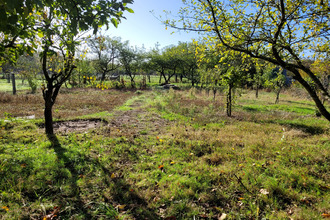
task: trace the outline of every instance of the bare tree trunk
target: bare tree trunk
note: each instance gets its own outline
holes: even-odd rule
[[[16,84],[15,75],[13,72],[11,75],[12,81],[13,95],[16,95]]]
[[[213,101],[215,101],[216,95],[217,90],[214,88],[213,91]]]
[[[227,103],[226,107],[227,107],[226,109],[228,118],[229,117],[231,117],[232,113],[232,84],[229,84],[229,86],[227,96]]]
[[[105,81],[106,73],[107,72],[103,72],[101,78],[101,82],[104,82]]]
[[[322,103],[322,102],[318,96],[315,90],[303,79],[298,71],[299,70],[290,70],[295,74],[294,79],[295,79],[304,87],[312,98],[316,105],[318,109],[322,116],[323,115],[329,122],[330,120],[330,114],[329,112]]]
[[[258,98],[259,92],[259,84],[257,82],[256,89],[256,98]]]
[[[277,90],[276,95],[275,105],[276,104],[280,103],[279,102],[280,90],[281,92],[282,87],[281,87]]]
[[[53,124],[52,107],[53,106],[51,102],[50,104],[49,101],[45,100],[45,107],[44,111],[45,123],[45,131],[47,135],[53,135],[54,133]]]

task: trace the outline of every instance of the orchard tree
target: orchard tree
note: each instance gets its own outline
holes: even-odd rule
[[[134,48],[130,46],[129,41],[125,41],[121,46],[119,49],[119,61],[123,70],[126,75],[130,77],[131,85],[132,88],[135,88],[135,77],[138,73],[142,66],[143,57],[142,53],[138,48]]]
[[[23,79],[22,83],[26,78],[31,89],[32,94],[36,93],[38,85],[37,76],[41,69],[41,66],[39,57],[35,54],[32,56],[25,54],[23,54],[18,58],[16,67],[19,73],[23,78]]]
[[[32,55],[32,53],[37,46],[36,36],[34,27],[36,22],[36,17],[34,14],[35,10],[40,7],[36,0],[26,1],[6,1],[0,1],[0,66],[4,63],[9,62],[15,64],[19,56],[25,53]]]
[[[164,56],[162,52],[158,48],[154,48],[149,54],[149,59],[150,67],[154,70],[160,74],[159,83],[159,84],[161,83],[161,79],[164,78],[165,82],[165,84],[168,84],[171,76],[169,75],[168,79],[166,76],[166,74],[167,72],[170,66],[169,67],[168,57]]]
[[[330,39],[329,41],[330,31],[329,20],[330,16],[329,9],[329,1],[287,0],[251,0],[184,0],[185,7],[181,9],[181,20],[177,21],[163,21],[166,25],[182,29],[203,32],[206,40],[211,43],[223,46],[229,51],[236,51],[256,59],[260,59],[281,67],[289,71],[293,74],[293,78],[303,86],[312,98],[321,114],[330,122],[330,115],[329,111],[322,102],[317,90],[321,91],[323,95],[329,99],[330,97],[329,93],[320,79],[303,61],[306,57],[305,53],[308,51],[318,55],[329,52]],[[309,81],[300,73],[304,72],[310,79]]]
[[[259,89],[261,88],[265,81],[264,77],[265,69],[267,68],[267,64],[262,60],[258,60],[254,59],[251,61],[251,65],[254,70],[252,75],[250,71],[250,75],[248,80],[251,81],[254,88],[256,92],[255,95],[257,99],[259,96]]]
[[[276,95],[275,105],[279,103],[279,99],[280,93],[282,89],[285,85],[286,81],[286,77],[284,74],[284,70],[281,70],[280,68],[272,66],[271,66],[265,71],[264,80],[265,78],[264,86],[270,88],[275,91]]]
[[[116,26],[121,17],[124,10],[131,10],[123,6],[128,2],[132,2],[133,1],[126,0],[118,2],[114,0],[112,1],[95,1],[91,2],[86,0],[87,1],[80,1],[67,10],[64,10],[61,4],[55,1],[41,13],[40,19],[39,34],[42,39],[42,51],[40,55],[42,60],[42,70],[47,84],[43,89],[43,97],[45,101],[45,108],[44,112],[45,120],[45,126],[46,134],[53,135],[53,127],[52,108],[55,103],[57,96],[62,85],[70,76],[73,71],[76,67],[74,63],[75,59],[75,52],[76,48],[79,43],[79,32],[93,28],[94,33],[96,33],[100,25],[108,25],[108,20],[111,16],[112,23]],[[50,70],[48,64],[54,56],[60,56],[62,61],[62,66],[55,70]]]
[[[79,42],[78,37],[79,33],[83,31],[93,30],[94,35],[102,25],[106,25],[108,27],[111,22],[116,27],[123,16],[124,11],[134,12],[126,5],[133,3],[133,0],[116,0],[98,1],[86,0],[76,1],[56,0],[52,1],[40,0],[33,0],[29,1],[5,1],[2,5],[1,9],[4,14],[0,13],[4,20],[0,23],[1,35],[0,54],[2,59],[8,59],[2,54],[15,53],[21,48],[29,52],[38,47],[33,39],[37,36],[41,39],[41,51],[40,55],[42,63],[42,70],[46,83],[43,88],[43,97],[45,101],[45,130],[48,135],[54,135],[53,127],[52,108],[61,87],[71,74],[75,66],[74,62],[75,50]],[[55,56],[60,57],[61,62],[61,68],[54,70],[49,67],[49,63]],[[24,48],[24,44],[29,45]]]
[[[232,107],[234,99],[234,91],[237,87],[241,86],[241,83],[245,81],[248,74],[247,75],[248,69],[248,64],[249,66],[248,60],[244,59],[239,52],[235,52],[231,54],[232,55],[227,54],[220,59],[218,64],[214,68],[218,69],[221,76],[221,84],[227,87],[226,98],[226,110],[227,116],[231,117],[232,115]]]
[[[121,39],[119,38],[111,38],[108,36],[96,36],[88,39],[88,44],[93,54],[96,54],[95,67],[97,73],[101,73],[101,81],[102,83],[105,79],[107,74],[108,74],[112,71],[117,69],[119,66],[117,60],[118,62],[119,56],[119,50],[122,46]]]
[[[69,84],[73,87],[78,86],[82,86],[82,84],[86,84],[88,76],[90,80],[91,79],[96,80],[96,76],[92,77],[93,73],[95,73],[95,70],[91,59],[90,59],[86,56],[87,52],[87,49],[83,49],[78,52],[78,54],[76,51],[77,56],[76,57],[75,63],[76,67],[73,72],[69,78],[67,82]]]

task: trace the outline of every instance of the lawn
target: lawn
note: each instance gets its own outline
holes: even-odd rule
[[[11,81],[10,82],[9,84],[6,79],[0,79],[0,92],[12,92],[13,89]],[[16,87],[17,91],[24,90],[29,90],[30,88],[26,79],[22,84],[22,80],[17,79],[16,82]]]
[[[20,94],[14,97],[8,94],[0,94],[0,219],[193,219],[323,219],[330,216],[329,170],[330,152],[330,130],[328,121],[315,116],[315,109],[311,101],[301,96],[295,96],[290,90],[281,95],[280,103],[275,105],[275,94],[261,91],[257,100],[252,91],[242,91],[235,103],[232,117],[225,116],[225,97],[220,95],[213,100],[213,96],[195,89],[176,91],[149,90],[136,92],[132,91],[81,89],[64,89],[54,107],[54,116],[57,123],[83,120],[95,125],[92,129],[79,129],[56,130],[57,136],[50,141],[42,128],[42,94]],[[23,118],[35,114],[35,119]],[[103,122],[96,125],[97,120]]]

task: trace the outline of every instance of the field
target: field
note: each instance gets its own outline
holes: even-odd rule
[[[50,142],[42,129],[43,115],[43,101],[40,93],[33,95],[22,91],[16,96],[0,92],[0,219],[227,219],[324,219],[330,217],[330,149],[330,129],[328,121],[316,116],[313,102],[297,91],[287,91],[281,95],[280,103],[275,105],[275,94],[261,91],[257,100],[253,91],[242,90],[236,100],[232,118],[225,115],[225,96],[217,95],[214,101],[212,95],[196,89],[173,91],[158,90],[132,91],[84,89],[63,89],[54,107],[57,139]]]

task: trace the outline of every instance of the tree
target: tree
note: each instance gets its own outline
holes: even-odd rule
[[[63,84],[69,77],[75,67],[74,62],[75,49],[78,44],[78,36],[79,32],[93,29],[95,34],[99,27],[103,25],[108,26],[111,21],[116,27],[123,15],[124,10],[132,12],[126,5],[134,0],[110,1],[97,1],[83,0],[78,2],[74,1],[66,1],[62,0],[54,1],[44,1],[29,1],[29,5],[32,7],[33,17],[31,14],[31,19],[34,23],[33,28],[26,29],[27,34],[36,33],[41,39],[41,44],[42,50],[40,54],[42,62],[42,70],[46,83],[43,89],[43,97],[45,101],[45,108],[44,112],[45,120],[45,130],[48,135],[54,135],[53,127],[52,108],[60,89]],[[60,67],[55,70],[49,67],[49,64],[56,55],[62,61]],[[8,44],[14,49],[18,38],[15,31],[5,32],[5,36],[16,40]],[[20,26],[23,26],[26,19],[23,17],[15,22]],[[26,35],[19,35],[25,42],[30,38],[24,38]],[[15,14],[17,10],[8,10],[7,17],[9,12]],[[14,25],[11,21],[7,25]]]
[[[121,46],[121,42],[120,38],[112,38],[104,36],[94,36],[96,37],[88,39],[88,44],[92,52],[93,53],[97,55],[97,59],[95,61],[95,68],[99,74],[100,72],[101,74],[101,81],[102,83],[105,79],[107,74],[108,74],[112,71],[118,68],[118,62],[115,61],[119,58],[119,50]]]
[[[19,73],[26,79],[27,79],[29,85],[31,89],[31,93],[33,94],[36,93],[37,87],[38,86],[37,77],[38,72],[40,72],[41,66],[39,59],[35,54],[32,56],[25,54],[20,56],[17,62],[16,68]]]
[[[171,77],[171,75],[169,75],[168,79],[166,76],[167,70],[169,67],[169,63],[166,56],[164,56],[162,52],[157,48],[154,48],[149,54],[149,59],[150,57],[149,64],[150,62],[150,67],[160,74],[159,83],[161,83],[161,79],[164,78],[165,82],[165,84],[168,84]]]
[[[41,18],[39,32],[43,36],[42,41],[42,45],[43,49],[41,53],[43,74],[45,78],[47,85],[43,90],[43,97],[45,101],[45,109],[44,113],[45,119],[45,126],[46,134],[51,135],[54,133],[53,129],[52,108],[55,103],[56,98],[63,83],[69,78],[75,67],[74,58],[76,47],[79,43],[77,38],[80,30],[87,30],[93,27],[95,32],[97,31],[98,25],[107,24],[107,18],[112,17],[112,21],[116,25],[117,20],[122,17],[122,11],[125,10],[123,3],[132,2],[127,0],[122,2],[112,1],[101,2],[95,1],[91,6],[89,1],[81,1],[77,4],[82,4],[78,8],[82,7],[83,11],[76,11],[77,5],[71,9],[78,14],[67,14],[66,10],[63,14],[61,10],[61,4],[53,3],[49,9],[44,10]],[[52,60],[54,56],[60,57],[61,65],[55,70],[49,69],[48,62]],[[80,20],[83,16],[87,21],[87,22]],[[101,15],[99,17],[93,15]],[[91,14],[84,14],[87,12]]]
[[[119,61],[121,65],[124,70],[125,74],[129,76],[131,81],[131,87],[135,89],[135,80],[134,80],[136,75],[140,69],[142,64],[143,58],[142,54],[139,50],[138,48],[134,48],[129,45],[129,41],[125,41],[121,46],[119,49]]]
[[[313,1],[303,0],[291,1],[279,0],[275,1],[271,0],[264,1],[260,0],[233,0],[229,1],[213,0],[184,0],[185,7],[181,9],[181,26],[177,23],[169,21],[163,22],[167,25],[187,30],[193,30],[205,33],[205,39],[209,42],[223,46],[229,51],[236,51],[256,59],[260,59],[281,67],[293,73],[293,78],[301,84],[306,90],[314,101],[321,114],[330,122],[330,114],[324,105],[312,84],[319,90],[329,99],[330,95],[318,76],[307,66],[303,62],[305,51],[312,51],[316,54],[326,53],[329,49],[330,43],[329,39],[330,33],[329,19],[330,15],[329,10],[330,5],[328,1]],[[307,81],[300,72],[304,72],[311,80]]]
[[[37,0],[32,0],[30,1],[1,1],[0,4],[1,5],[0,10],[0,67],[3,63],[8,62],[14,64],[20,55],[27,53],[31,55],[34,49],[37,48],[36,37],[34,28],[36,20],[34,13],[40,6],[37,2]]]
[[[279,96],[282,89],[285,85],[286,81],[286,76],[282,73],[284,73],[284,70],[280,70],[280,68],[269,67],[266,71],[264,78],[265,78],[265,82],[264,85],[272,89],[276,92],[276,97],[275,104],[278,104],[279,102]]]
[[[77,37],[80,32],[93,29],[94,35],[102,25],[109,26],[110,22],[116,27],[123,16],[124,11],[134,12],[126,5],[133,3],[133,0],[123,0],[119,1],[115,0],[101,1],[84,0],[76,1],[56,0],[52,1],[44,0],[32,0],[30,1],[2,1],[0,12],[1,16],[0,30],[1,32],[0,55],[1,61],[8,59],[14,61],[21,49],[29,53],[37,48],[37,45],[33,39],[37,36],[41,39],[41,44],[42,50],[40,54],[42,62],[42,69],[47,85],[43,87],[43,95],[45,102],[45,130],[48,135],[53,135],[53,130],[52,109],[59,91],[64,82],[68,79],[75,67],[74,62],[75,49],[78,44]],[[48,63],[54,55],[61,56],[62,63],[62,67],[55,72],[48,67]]]
[[[221,77],[221,84],[226,86],[227,88],[226,101],[226,110],[227,116],[231,117],[232,115],[232,108],[234,97],[233,90],[241,85],[241,84],[245,79],[248,74],[247,75],[248,69],[248,61],[244,60],[240,53],[237,52],[230,56],[228,54],[224,56],[219,60],[219,64],[217,64],[214,68],[219,69]]]

